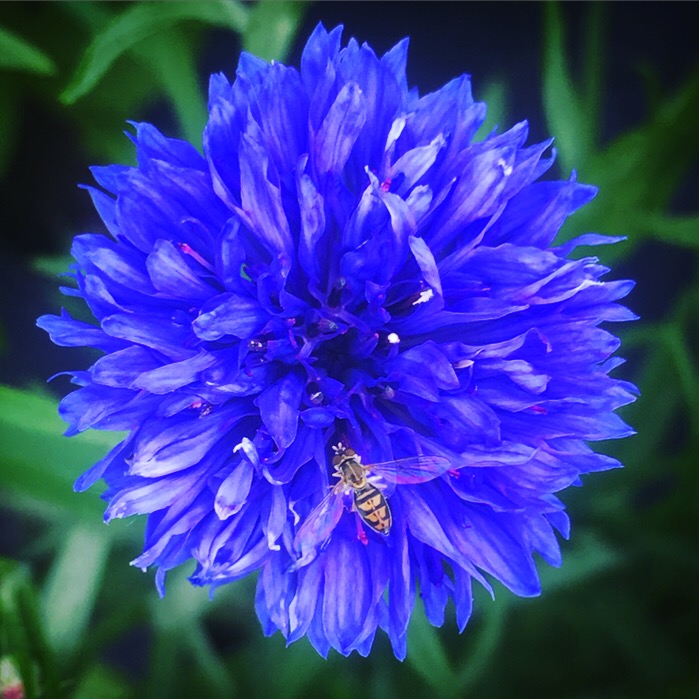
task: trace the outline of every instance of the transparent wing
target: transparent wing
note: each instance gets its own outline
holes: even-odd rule
[[[429,481],[448,471],[450,467],[450,461],[443,456],[423,455],[366,465],[367,470],[380,476],[389,483],[402,484],[415,484]]]
[[[338,483],[308,515],[297,532],[294,541],[294,547],[301,555],[294,567],[297,569],[308,563],[315,557],[318,547],[328,539],[340,519],[343,508],[342,491]]]

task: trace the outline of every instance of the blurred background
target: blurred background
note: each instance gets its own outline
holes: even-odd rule
[[[488,3],[390,2],[245,3],[241,2],[0,2],[0,536],[0,697],[7,698],[22,679],[26,697],[92,699],[208,697],[410,697],[693,698],[699,696],[699,465],[699,276],[699,52],[692,3]],[[99,488],[77,496],[71,482],[116,442],[115,435],[97,433],[66,439],[55,405],[70,387],[65,377],[46,385],[46,377],[62,370],[86,368],[96,357],[87,351],[56,348],[34,324],[38,315],[55,312],[69,300],[59,295],[56,275],[67,268],[71,236],[104,229],[79,183],[90,183],[89,164],[133,163],[126,119],[151,121],[163,132],[201,145],[208,74],[221,70],[232,78],[240,49],[298,65],[302,44],[319,20],[371,45],[380,55],[404,36],[412,37],[407,76],[423,95],[463,72],[472,74],[475,97],[489,103],[487,130],[529,119],[531,143],[555,135],[558,160],[548,177],[567,177],[576,168],[579,180],[600,186],[598,198],[567,222],[560,239],[591,231],[628,236],[624,243],[596,250],[616,279],[633,278],[639,283],[626,302],[642,319],[619,329],[627,362],[615,372],[641,386],[642,398],[621,412],[639,433],[623,443],[599,446],[625,463],[626,469],[587,477],[585,487],[563,493],[574,527],[561,570],[540,566],[544,592],[539,599],[519,599],[497,584],[495,601],[478,591],[473,619],[460,636],[452,616],[441,630],[429,626],[418,602],[410,630],[407,660],[397,662],[381,633],[369,658],[318,657],[305,639],[286,649],[280,634],[264,639],[253,609],[254,578],[218,590],[215,600],[187,583],[188,566],[169,575],[167,598],[159,600],[151,577],[127,565],[142,547],[143,518],[103,525]]]

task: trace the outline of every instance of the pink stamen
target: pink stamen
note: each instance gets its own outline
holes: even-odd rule
[[[448,474],[454,478],[458,478],[457,479],[461,476],[460,475],[459,471],[452,469],[451,469],[447,471]]]
[[[544,407],[537,405],[532,405],[534,406],[530,406],[530,410],[535,413],[540,414],[547,414],[548,411]]]
[[[392,184],[392,179],[389,178],[384,181],[380,186],[381,191],[386,192],[390,191],[391,182]]]
[[[185,254],[189,255],[198,262],[204,267],[211,272],[215,272],[214,268],[210,264],[210,263],[205,259],[188,244],[183,242],[176,243],[180,250]]]
[[[357,537],[360,542],[364,545],[368,545],[368,541],[359,516],[357,515],[356,519],[357,531]]]

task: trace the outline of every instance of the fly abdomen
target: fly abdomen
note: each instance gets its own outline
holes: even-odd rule
[[[392,523],[392,519],[390,509],[386,500],[382,492],[373,485],[367,483],[365,486],[354,491],[354,501],[358,512],[363,521],[373,530],[384,535],[388,534]]]

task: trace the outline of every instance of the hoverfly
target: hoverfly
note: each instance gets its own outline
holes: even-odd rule
[[[424,455],[371,464],[362,464],[360,455],[351,448],[340,443],[332,448],[335,453],[332,463],[335,470],[333,476],[340,479],[308,516],[297,532],[295,539],[295,547],[302,554],[294,568],[299,568],[312,560],[318,547],[328,539],[340,519],[343,509],[343,494],[352,492],[355,509],[363,522],[372,530],[385,536],[389,534],[392,524],[391,511],[385,495],[373,481],[378,478],[390,484],[415,484],[429,481],[445,473],[451,464],[445,457]],[[360,527],[360,538],[366,544],[366,539]]]

